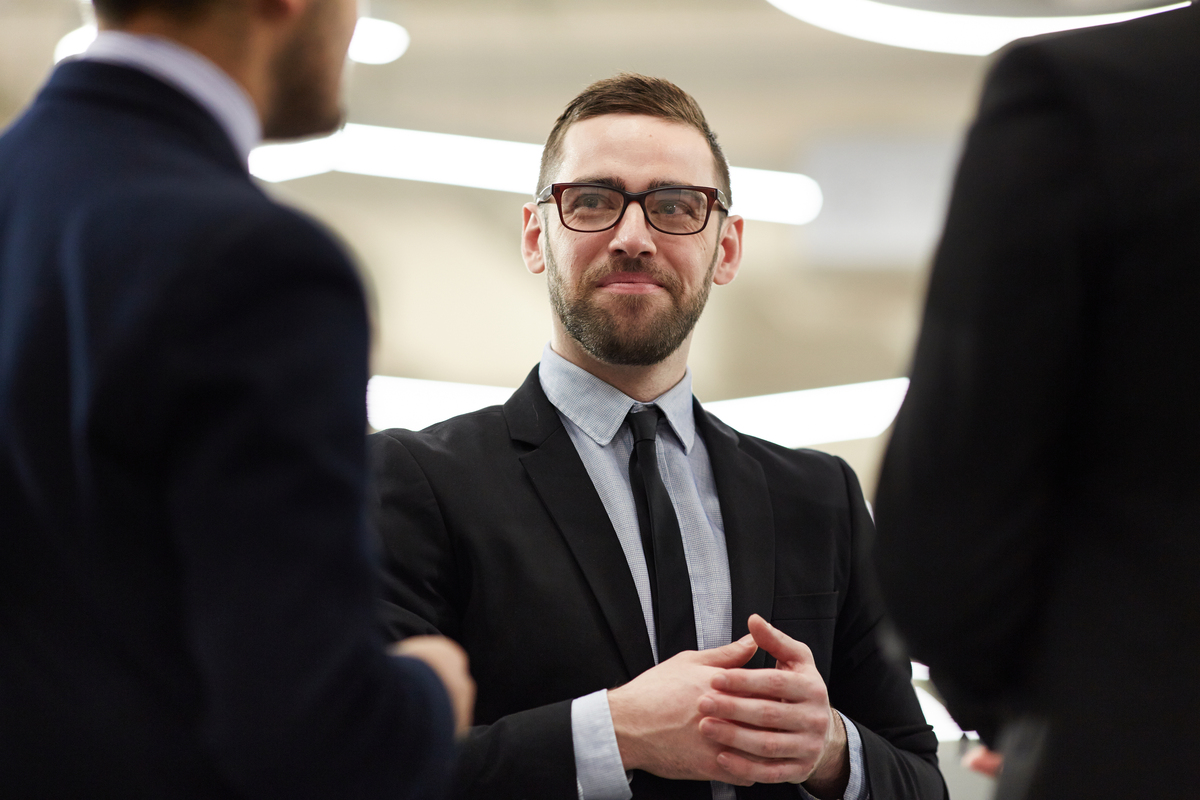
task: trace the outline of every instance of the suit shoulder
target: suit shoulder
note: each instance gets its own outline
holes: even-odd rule
[[[155,220],[158,231],[143,247],[161,247],[163,252],[182,252],[192,254],[183,268],[192,267],[210,281],[223,273],[236,282],[260,280],[269,282],[285,279],[289,286],[315,272],[337,274],[347,278],[357,275],[345,247],[330,230],[301,212],[271,200],[246,181],[216,180],[177,186],[131,186],[122,205],[125,216],[138,215]],[[116,247],[128,246],[116,241]]]
[[[260,234],[270,236],[274,248],[285,247],[290,256],[301,262],[315,260],[338,263],[348,266],[352,263],[344,245],[336,234],[319,221],[296,209],[262,197],[263,202],[254,204],[253,208],[247,208],[252,213],[245,226],[243,243],[250,241]]]
[[[1200,35],[1200,7],[1192,6],[1113,24],[1064,31],[1018,40],[1001,51],[992,68],[992,78],[1017,75],[1038,70],[1072,75],[1091,74],[1098,80],[1111,84],[1113,69],[1130,73],[1164,73],[1177,78],[1180,69],[1191,74],[1200,63],[1195,45],[1196,37]]]
[[[159,188],[152,183],[130,187],[135,201],[144,204],[169,200],[173,209],[187,210],[194,221],[193,230],[212,237],[214,242],[235,242],[248,243],[265,238],[275,246],[284,243],[290,244],[292,250],[308,253],[310,257],[333,256],[344,259],[345,253],[337,238],[326,226],[301,211],[273,200],[248,181],[221,177],[209,181],[185,182],[178,187],[166,186]]]

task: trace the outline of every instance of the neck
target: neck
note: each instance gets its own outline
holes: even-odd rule
[[[101,28],[139,35],[155,36],[171,40],[196,52],[211,61],[240,85],[254,103],[260,119],[264,119],[271,92],[269,48],[264,46],[264,31],[258,29],[244,16],[222,4],[218,4],[198,20],[181,20],[162,12],[151,9],[138,13],[118,26],[101,21]]]
[[[690,349],[691,333],[677,350],[661,362],[645,366],[631,366],[610,364],[597,359],[581,347],[579,343],[569,335],[556,319],[551,336],[551,347],[556,354],[607,383],[638,402],[651,402],[682,381],[686,371],[688,353]]]

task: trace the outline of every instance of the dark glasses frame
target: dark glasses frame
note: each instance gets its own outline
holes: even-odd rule
[[[728,213],[730,204],[722,191],[718,188],[683,185],[673,185],[656,187],[642,192],[631,193],[606,184],[582,182],[580,183],[552,183],[540,191],[535,200],[538,205],[550,202],[552,197],[558,210],[560,221],[567,229],[577,232],[588,233],[610,230],[619,224],[632,201],[642,205],[643,215],[648,225],[653,229],[669,235],[692,235],[702,232],[706,227],[715,204],[721,212]],[[646,197],[655,192],[682,189],[691,190],[703,194],[708,200],[704,220],[696,231],[681,232],[665,230],[654,224],[643,202]],[[613,222],[604,228],[593,230],[583,230],[572,227],[565,220],[561,204],[562,193],[568,189],[585,187],[604,189],[622,195],[624,200],[622,208]]]

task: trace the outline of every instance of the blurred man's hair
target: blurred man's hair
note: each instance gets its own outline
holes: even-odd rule
[[[195,17],[202,11],[220,0],[92,0],[98,18],[116,24],[121,24],[139,12],[153,10],[164,12],[181,19],[190,19]]]
[[[732,203],[728,164],[715,135],[709,126],[697,102],[687,93],[669,81],[637,74],[623,73],[614,77],[598,81],[590,85],[572,101],[558,119],[549,135],[542,156],[538,185],[538,192],[549,184],[561,163],[563,139],[569,127],[576,122],[609,114],[622,113],[645,115],[683,124],[693,128],[704,136],[713,155],[718,185]]]

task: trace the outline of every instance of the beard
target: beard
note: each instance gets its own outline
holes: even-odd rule
[[[304,18],[298,21],[295,34],[279,53],[271,68],[275,91],[269,115],[263,121],[264,139],[293,139],[331,133],[339,129],[344,119],[340,96],[341,81],[345,62],[345,48],[339,48],[330,31],[337,29],[338,0],[315,0],[304,13]]]
[[[660,363],[677,350],[692,331],[707,302],[720,248],[715,250],[704,279],[694,293],[688,295],[676,273],[656,267],[652,261],[624,256],[613,256],[604,263],[587,269],[575,287],[568,287],[554,257],[550,242],[545,244],[548,276],[548,289],[552,307],[569,335],[588,353],[602,363],[621,366],[648,366]],[[670,303],[667,309],[657,309],[659,298],[645,295],[616,295],[609,298],[611,307],[602,307],[590,294],[578,292],[579,287],[591,287],[608,275],[619,272],[642,273],[650,276],[666,290]]]

